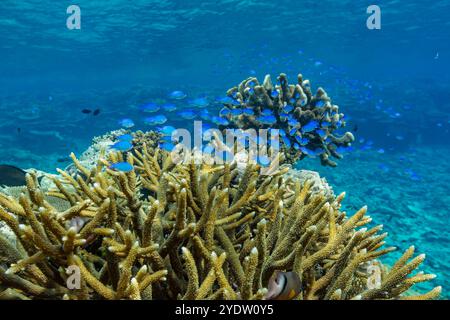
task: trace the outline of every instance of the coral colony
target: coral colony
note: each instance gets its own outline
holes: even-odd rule
[[[296,85],[289,85],[286,74],[281,74],[278,78],[278,84],[274,86],[268,74],[261,85],[256,78],[252,77],[242,81],[239,85],[228,90],[227,94],[230,99],[220,113],[225,122],[220,125],[221,128],[238,128],[242,129],[257,128],[274,128],[279,129],[283,146],[287,161],[293,163],[306,157],[314,157],[319,156],[322,165],[334,167],[338,165],[330,157],[342,159],[341,150],[345,150],[354,140],[352,133],[347,132],[340,137],[335,133],[338,129],[345,126],[344,114],[339,113],[339,106],[331,104],[331,100],[323,89],[319,88],[313,96],[309,80],[304,80],[300,73],[297,78],[298,82]]]
[[[385,265],[378,259],[396,249],[384,246],[387,233],[381,233],[382,226],[366,227],[371,221],[366,206],[351,214],[340,210],[345,193],[336,196],[324,180],[313,173],[294,170],[291,166],[296,160],[315,155],[319,156],[323,165],[336,166],[330,157],[341,159],[339,149],[348,147],[354,138],[349,132],[339,137],[335,131],[346,124],[343,117],[322,88],[312,95],[308,81],[299,76],[297,85],[289,85],[283,73],[274,87],[268,75],[261,86],[256,78],[250,78],[228,91],[229,100],[218,118],[222,129],[279,128],[282,143],[276,167],[269,165],[270,174],[260,175],[261,164],[236,161],[217,163],[186,161],[176,164],[173,160],[174,153],[163,149],[162,133],[116,131],[94,139],[93,145],[79,158],[72,154],[72,165],[54,175],[28,171],[23,186],[5,187],[0,191],[0,299],[245,299],[315,300],[322,299],[434,299],[440,295],[441,286],[421,294],[413,288],[415,284],[433,279],[435,274],[414,273],[426,257],[422,254],[416,255],[413,245],[391,266]],[[173,128],[163,127],[163,134],[173,132]],[[183,93],[173,93],[173,99],[181,98]]]

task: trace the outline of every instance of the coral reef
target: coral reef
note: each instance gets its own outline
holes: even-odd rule
[[[101,136],[94,137],[90,146],[81,155],[78,160],[81,165],[89,170],[96,166],[97,161],[100,157],[104,156],[117,140],[118,137],[126,134],[130,134],[130,131],[125,129],[118,129],[120,130],[111,131]],[[133,140],[132,139],[133,146],[133,150],[140,150],[145,142],[148,148],[156,148],[161,141],[162,135],[154,131],[149,131],[145,132],[139,131],[132,132]],[[75,172],[76,168],[73,163],[65,169],[70,172]]]
[[[278,84],[274,86],[268,74],[261,85],[257,78],[251,77],[243,81],[237,86],[228,90],[227,95],[233,101],[224,103],[225,107],[221,110],[220,115],[225,120],[220,129],[233,128],[245,129],[254,128],[268,128],[279,129],[286,160],[293,163],[306,157],[314,157],[319,156],[322,165],[335,167],[337,163],[329,158],[342,159],[341,149],[349,147],[354,138],[351,132],[347,132],[341,136],[337,136],[337,130],[345,126],[345,119],[343,114],[339,112],[339,107],[333,104],[324,89],[318,88],[316,95],[312,93],[309,80],[304,80],[302,75],[298,74],[298,83],[290,86],[286,74],[280,74],[278,78]]]
[[[439,296],[439,286],[427,293],[410,296],[404,295],[414,284],[432,279],[434,275],[419,273],[409,276],[424,261],[424,255],[414,256],[413,246],[388,270],[377,259],[395,249],[383,247],[386,234],[379,234],[382,227],[364,228],[371,220],[365,206],[350,217],[339,209],[345,194],[333,198],[312,190],[313,182],[302,182],[294,175],[288,176],[289,167],[282,167],[271,175],[259,175],[259,165],[248,165],[242,174],[237,173],[236,163],[215,166],[188,164],[175,165],[168,153],[158,148],[150,149],[143,143],[140,150],[126,153],[111,152],[101,158],[89,170],[73,155],[75,169],[71,173],[58,169],[59,175],[50,177],[54,185],[47,190],[41,188],[34,173],[26,174],[26,192],[14,196],[0,193],[0,217],[16,235],[16,245],[0,233],[0,299],[249,299],[286,298],[278,293],[273,279],[295,280],[296,289],[287,298],[302,299],[430,299]],[[69,289],[70,275],[65,270],[76,265],[81,275],[79,288]],[[134,169],[127,173],[110,170],[110,164],[126,160]],[[57,198],[69,205],[66,210],[59,209],[45,197]],[[381,275],[373,281],[372,270],[377,266]]]

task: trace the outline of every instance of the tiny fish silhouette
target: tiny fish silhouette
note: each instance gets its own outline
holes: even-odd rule
[[[84,109],[80,111],[84,114],[89,114],[93,111],[89,109]]]
[[[99,115],[101,110],[100,109],[96,109],[93,113],[94,117],[95,116]]]

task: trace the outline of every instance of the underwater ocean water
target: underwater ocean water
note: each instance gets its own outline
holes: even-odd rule
[[[443,285],[442,298],[449,298],[450,274],[449,192],[450,154],[450,40],[450,1],[396,0],[362,1],[338,0],[217,0],[213,1],[185,0],[79,0],[69,1],[29,0],[1,0],[0,5],[0,164],[26,169],[33,168],[51,173],[70,164],[69,152],[79,155],[91,144],[92,138],[122,127],[130,127],[134,130],[161,130],[162,125],[190,129],[194,120],[202,119],[212,127],[218,124],[211,120],[221,109],[227,90],[252,75],[262,81],[267,73],[274,78],[284,72],[292,80],[301,72],[314,89],[322,86],[346,118],[346,131],[351,131],[356,139],[335,168],[323,167],[314,155],[296,163],[295,168],[319,171],[337,193],[347,191],[344,209],[352,213],[367,203],[373,223],[382,224],[389,234],[387,241],[398,248],[395,259],[412,243],[417,252],[428,254],[422,270],[438,275],[436,279],[418,287],[430,290],[437,285]],[[380,29],[369,29],[367,7],[372,4],[379,5],[381,18]],[[80,10],[80,28],[70,29],[67,24],[69,5],[76,5]]]

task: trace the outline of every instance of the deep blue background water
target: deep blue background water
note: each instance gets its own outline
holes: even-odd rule
[[[267,74],[287,73],[293,80],[299,71],[312,82],[313,89],[322,86],[350,119],[348,123],[350,129],[357,127],[355,151],[342,160],[338,168],[321,168],[313,158],[297,166],[319,170],[339,191],[347,189],[349,210],[367,203],[377,224],[383,222],[390,233],[388,241],[402,249],[415,242],[419,251],[428,253],[425,269],[440,276],[433,283],[443,284],[445,297],[450,271],[448,217],[450,199],[447,193],[449,167],[450,53],[450,1],[334,1],[266,0],[168,1],[84,0],[75,1],[1,0],[0,5],[0,162],[52,171],[57,166],[62,166],[70,151],[81,153],[90,143],[93,136],[118,128],[117,121],[125,116],[135,120],[137,129],[151,129],[142,123],[138,105],[166,97],[172,90],[184,90],[190,98],[205,96],[209,99],[211,112],[219,108],[216,98],[248,76],[255,75],[261,79]],[[71,3],[81,6],[82,30],[67,30],[66,25],[66,9]],[[382,12],[382,30],[368,30],[366,7],[371,4],[380,5]],[[84,108],[101,108],[101,114],[96,117],[79,112]],[[186,123],[169,115],[169,125],[180,126]]]

